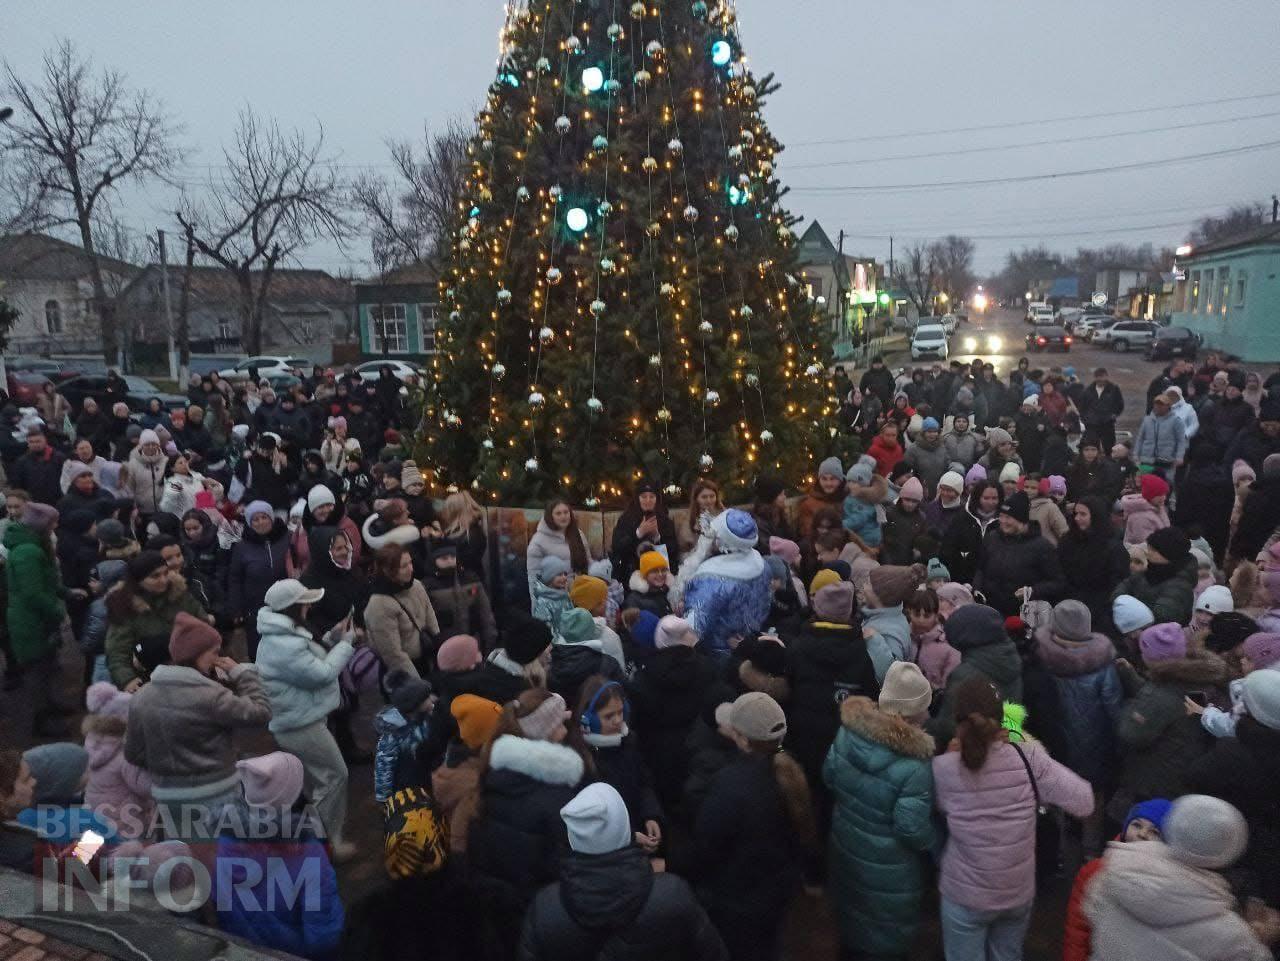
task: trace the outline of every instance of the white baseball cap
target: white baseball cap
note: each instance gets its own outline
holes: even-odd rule
[[[314,604],[323,598],[325,592],[324,588],[308,589],[297,579],[284,579],[273,584],[267,591],[264,598],[265,605],[275,612],[281,612],[297,604]]]

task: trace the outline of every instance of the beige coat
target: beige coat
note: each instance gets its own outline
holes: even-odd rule
[[[1091,961],[1268,961],[1272,953],[1256,939],[1246,921],[1236,912],[1236,902],[1224,877],[1212,871],[1196,868],[1173,858],[1163,842],[1111,842],[1102,869],[1088,889],[1083,909],[1092,927]]]
[[[1038,523],[1042,537],[1056,545],[1060,539],[1068,531],[1068,524],[1059,506],[1050,498],[1046,496],[1036,496],[1030,499],[1029,519]]]
[[[371,646],[381,659],[389,672],[399,668],[415,676],[419,674],[414,662],[422,656],[421,631],[425,628],[433,637],[441,633],[438,621],[426,590],[416,578],[411,585],[393,595],[374,591],[364,611],[365,629]]]

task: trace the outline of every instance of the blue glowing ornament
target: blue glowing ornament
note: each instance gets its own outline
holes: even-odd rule
[[[513,72],[508,71],[502,74],[500,78],[502,83],[504,83],[514,88],[518,88],[520,85],[519,77]]]
[[[751,198],[749,190],[743,189],[735,185],[730,185],[727,191],[729,203],[734,206],[740,206],[749,202]]]
[[[588,215],[584,209],[580,207],[574,207],[569,210],[566,215],[566,223],[570,230],[577,232],[581,232],[586,230],[589,224],[589,219]]]
[[[603,72],[599,67],[591,66],[583,70],[582,75],[582,82],[583,86],[588,92],[594,93],[599,91],[604,87],[605,79]]]
[[[714,65],[718,67],[723,67],[728,65],[732,58],[732,50],[731,46],[727,41],[719,40],[712,44],[711,51],[711,58]]]
[[[691,7],[691,11],[694,17],[698,19],[702,19],[706,17],[708,12],[708,6],[705,0],[695,0]]]

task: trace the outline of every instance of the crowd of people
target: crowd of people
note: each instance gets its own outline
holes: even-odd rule
[[[1280,930],[1280,516],[1280,373],[1266,381],[1212,355],[1201,369],[1176,360],[1153,381],[1132,443],[1115,429],[1127,401],[1101,368],[1085,383],[1071,369],[1035,370],[1023,359],[1004,381],[983,362],[894,373],[877,358],[856,385],[836,369],[841,425],[864,453],[819,459],[803,492],[768,474],[754,478],[752,503],[732,508],[712,479],[699,478],[678,510],[655,484],[639,483],[602,544],[590,543],[569,500],[549,501],[525,549],[528,596],[495,602],[486,515],[465,490],[434,501],[399,431],[409,428],[405,391],[388,369],[374,385],[319,369],[277,397],[268,385],[195,378],[187,408],[131,415],[126,405],[3,409],[4,682],[15,739],[53,742],[0,754],[0,865],[31,871],[53,839],[32,826],[48,808],[88,813],[102,838],[102,872],[141,849],[157,862],[188,855],[210,868],[263,854],[224,826],[246,811],[307,824],[288,837],[293,860],[323,879],[318,905],[252,911],[221,903],[202,919],[264,946],[311,957],[779,959],[793,901],[826,897],[845,959],[910,958],[936,912],[948,961],[1017,961],[1035,909],[1037,880],[1076,873],[1062,942],[1065,961],[1162,958],[1269,959]],[[380,859],[389,883],[376,896],[344,901],[333,865]],[[382,825],[349,825],[350,765],[371,765]],[[381,832],[383,844],[362,849],[351,837]],[[64,676],[72,645],[84,668]]]

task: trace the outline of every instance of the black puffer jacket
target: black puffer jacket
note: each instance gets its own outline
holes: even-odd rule
[[[573,798],[584,774],[584,761],[573,749],[560,744],[505,735],[495,741],[490,752],[489,768],[481,785],[480,810],[469,831],[467,848],[474,883],[492,909],[521,914],[538,889],[557,880],[561,858],[568,853],[567,833],[559,810]]]
[[[957,515],[947,528],[942,537],[939,555],[955,582],[972,584],[977,574],[982,543],[985,533],[996,521],[983,521],[965,508],[960,508]]]
[[[680,800],[689,762],[688,736],[708,693],[718,682],[717,670],[713,662],[691,648],[680,646],[659,650],[645,660],[631,682],[632,726],[639,736],[641,749],[655,778],[655,786],[665,809],[670,812]]]
[[[875,673],[860,627],[811,621],[786,641],[787,675],[791,691],[790,703],[786,705],[788,720],[787,747],[804,768],[811,785],[822,785],[822,764],[840,726],[840,703],[849,696],[862,696],[875,700],[880,693]]]
[[[1006,616],[1018,614],[1022,603],[1013,593],[1020,588],[1032,587],[1034,599],[1055,603],[1062,597],[1066,584],[1055,547],[1041,535],[1039,525],[1032,521],[1023,535],[1006,536],[1001,532],[998,521],[987,530],[983,540],[979,567],[973,586],[984,594],[988,603]]]
[[[672,961],[727,961],[728,953],[720,937],[684,880],[670,873],[655,874],[641,851],[633,847],[601,855],[569,854],[561,864],[561,881],[540,892],[526,915],[518,955],[519,961],[649,961],[656,958]]]
[[[1122,594],[1128,594],[1143,602],[1153,613],[1156,623],[1173,622],[1186,625],[1192,614],[1194,587],[1198,577],[1198,566],[1194,557],[1188,557],[1181,566],[1171,572],[1157,570],[1155,566],[1149,564],[1146,571],[1130,574],[1112,591],[1112,599]]]
[[[593,675],[602,675],[611,680],[620,682],[625,678],[622,669],[614,657],[602,652],[599,647],[586,644],[568,644],[558,643],[553,645],[547,681],[548,688],[555,693],[560,694],[568,705],[576,705],[579,693],[585,681]]]
[[[1063,597],[1078,600],[1089,607],[1095,629],[1102,630],[1110,624],[1111,592],[1129,573],[1129,555],[1111,527],[1110,513],[1102,499],[1085,497],[1081,502],[1089,507],[1091,518],[1090,529],[1083,532],[1076,527],[1073,517],[1068,519],[1069,529],[1057,545],[1057,553],[1066,583]]]
[[[1229,556],[1239,559],[1251,561],[1256,557],[1280,523],[1280,478],[1268,479],[1263,477],[1253,483],[1244,501],[1242,513],[1235,534],[1228,551]]]

